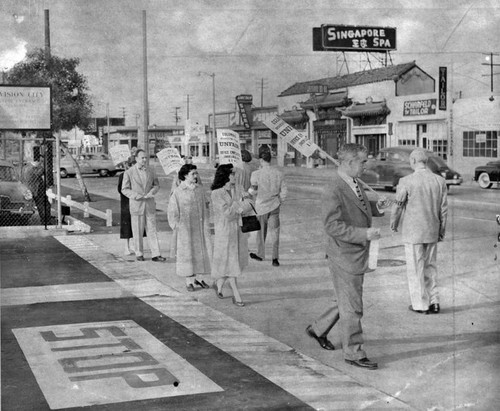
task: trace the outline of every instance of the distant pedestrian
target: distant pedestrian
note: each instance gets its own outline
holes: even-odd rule
[[[23,181],[32,193],[33,197],[40,219],[41,224],[45,225],[50,223],[51,211],[51,207],[46,194],[45,175],[43,166],[40,160],[44,160],[42,156],[39,160],[30,161],[23,169]]]
[[[250,257],[258,261],[262,261],[265,257],[265,244],[267,233],[271,239],[272,247],[272,266],[279,266],[280,212],[280,208],[287,195],[287,186],[284,180],[283,173],[274,166],[270,166],[271,158],[271,152],[268,150],[260,150],[259,156],[260,160],[261,168],[253,172],[251,176],[251,192],[256,194],[256,210],[261,226],[261,230],[256,232],[257,236],[257,253],[250,253]]]
[[[170,197],[168,207],[168,221],[171,227],[176,233],[175,239],[176,259],[176,271],[177,275],[186,279],[186,287],[188,291],[194,291],[195,284],[203,288],[210,288],[201,276],[210,274],[210,249],[208,241],[208,209],[206,204],[204,191],[202,186],[198,184],[198,176],[197,167],[192,164],[185,164],[180,169],[178,173],[179,184]]]
[[[235,184],[235,172],[232,164],[223,164],[217,168],[212,186],[211,194],[213,207],[215,232],[212,265],[212,277],[215,281],[214,287],[219,298],[223,298],[222,290],[226,279],[229,283],[233,292],[233,303],[241,308],[245,305],[242,299],[237,286],[237,278],[241,275],[243,268],[248,265],[248,234],[241,232],[241,214],[250,211],[252,207],[249,194],[243,190],[242,186]]]
[[[407,264],[407,274],[411,305],[409,309],[415,312],[423,314],[436,314],[440,312],[439,295],[437,287],[437,243],[444,240],[448,211],[446,182],[444,178],[433,173],[426,167],[428,156],[425,150],[418,148],[410,153],[410,165],[415,172],[400,179],[397,188],[396,196],[392,211],[390,226],[392,231],[396,233],[401,218],[403,218],[402,227],[402,239],[404,244]]]
[[[362,173],[367,160],[367,151],[364,146],[356,144],[344,144],[338,152],[339,166],[337,172],[333,173],[331,181],[325,188],[321,200],[323,222],[328,241],[327,250],[329,267],[333,282],[334,293],[331,306],[306,329],[306,333],[317,341],[324,350],[335,350],[334,346],[327,338],[331,329],[339,322],[344,359],[349,364],[367,369],[377,369],[378,364],[369,360],[363,348],[364,339],[361,324],[363,313],[363,303],[362,299],[364,275],[368,270],[368,262],[370,241],[380,239],[380,230],[372,227],[372,209],[368,198],[358,180]]]
[[[124,172],[122,187],[122,193],[129,198],[129,205],[131,217],[131,222],[134,241],[134,247],[137,261],[144,261],[143,248],[143,239],[144,227],[146,227],[147,234],[153,262],[162,262],[166,259],[161,256],[159,243],[157,235],[156,218],[156,203],[154,197],[160,188],[158,179],[153,170],[146,166],[147,158],[144,150],[138,149],[135,153],[135,158],[136,164]]]
[[[251,174],[258,169],[258,165],[253,164],[252,157],[251,153],[246,149],[241,150],[242,164],[242,168],[235,167],[235,172],[236,172],[235,176],[237,185],[241,185],[246,192],[251,186]]]

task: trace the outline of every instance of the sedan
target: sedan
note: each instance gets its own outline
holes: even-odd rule
[[[493,161],[486,164],[475,168],[474,176],[474,180],[476,180],[481,188],[487,189],[493,186],[494,184],[498,187],[500,187],[500,161]]]
[[[115,166],[113,162],[109,157],[109,156],[103,153],[98,153],[94,154],[84,154],[78,155],[75,159],[78,164],[81,174],[97,174],[102,177],[111,176],[115,175],[118,171],[123,171],[123,168]],[[60,161],[60,173],[63,178],[76,175],[76,169],[73,158],[69,158],[68,156],[63,156]]]
[[[15,225],[19,223],[24,225],[27,224],[35,212],[32,192],[21,182],[15,169],[11,162],[0,159],[0,225]]]
[[[390,189],[394,190],[398,186],[399,179],[407,175],[411,174],[413,170],[410,165],[409,159],[410,153],[416,148],[409,146],[398,146],[381,149],[376,158],[369,159],[366,165],[366,169],[361,178],[364,182],[373,187]],[[445,178],[448,190],[451,185],[460,185],[463,181],[461,175],[447,166],[446,162],[434,152],[427,151],[428,157],[428,161],[427,166],[432,172]]]

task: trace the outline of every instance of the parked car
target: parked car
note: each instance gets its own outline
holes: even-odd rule
[[[108,155],[101,153],[97,153],[95,154],[82,154],[75,157],[82,174],[98,174],[102,177],[111,176],[115,175],[118,171],[123,171],[123,168],[115,166],[113,162]],[[60,159],[60,173],[63,178],[76,175],[76,168],[72,158],[65,156]]]
[[[361,179],[369,185],[378,188],[394,189],[398,186],[399,179],[413,172],[409,162],[410,153],[416,148],[411,146],[397,146],[381,149],[376,157],[368,160],[366,167]],[[435,153],[431,151],[427,151],[429,156],[427,166],[432,172],[445,178],[448,189],[452,185],[460,185],[463,181],[461,175],[457,172],[448,167],[445,161]]]
[[[487,189],[495,185],[500,188],[500,161],[493,161],[486,164],[475,168],[474,176],[474,180],[478,182],[479,186],[484,189]]]
[[[32,192],[20,180],[15,168],[11,162],[4,160],[0,160],[0,225],[6,225],[27,224],[35,212]]]

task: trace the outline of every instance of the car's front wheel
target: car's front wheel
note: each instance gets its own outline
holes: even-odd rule
[[[478,178],[478,182],[479,186],[483,189],[487,189],[491,187],[492,185],[489,175],[485,172],[484,172],[480,174]]]
[[[109,175],[109,171],[106,169],[103,169],[99,170],[99,176],[102,177],[107,177]]]

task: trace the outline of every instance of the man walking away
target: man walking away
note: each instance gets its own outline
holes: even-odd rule
[[[259,153],[261,168],[255,171],[251,175],[251,193],[257,193],[255,206],[261,226],[261,230],[257,232],[257,254],[250,253],[250,257],[258,261],[262,261],[265,257],[265,242],[268,232],[272,243],[272,266],[279,266],[279,250],[280,218],[279,220],[280,207],[287,195],[287,187],[282,172],[275,167],[270,165],[271,159],[271,154],[269,150],[264,150]]]
[[[425,150],[417,147],[410,155],[410,164],[414,172],[406,177],[400,179],[397,189],[395,202],[392,211],[390,225],[392,231],[397,232],[399,223],[404,211],[402,226],[402,239],[404,244],[407,263],[407,274],[411,305],[409,309],[414,312],[422,314],[436,314],[440,312],[439,296],[437,288],[437,242],[444,240],[448,208],[447,203],[447,189],[445,179],[433,173],[426,167],[428,156]]]

